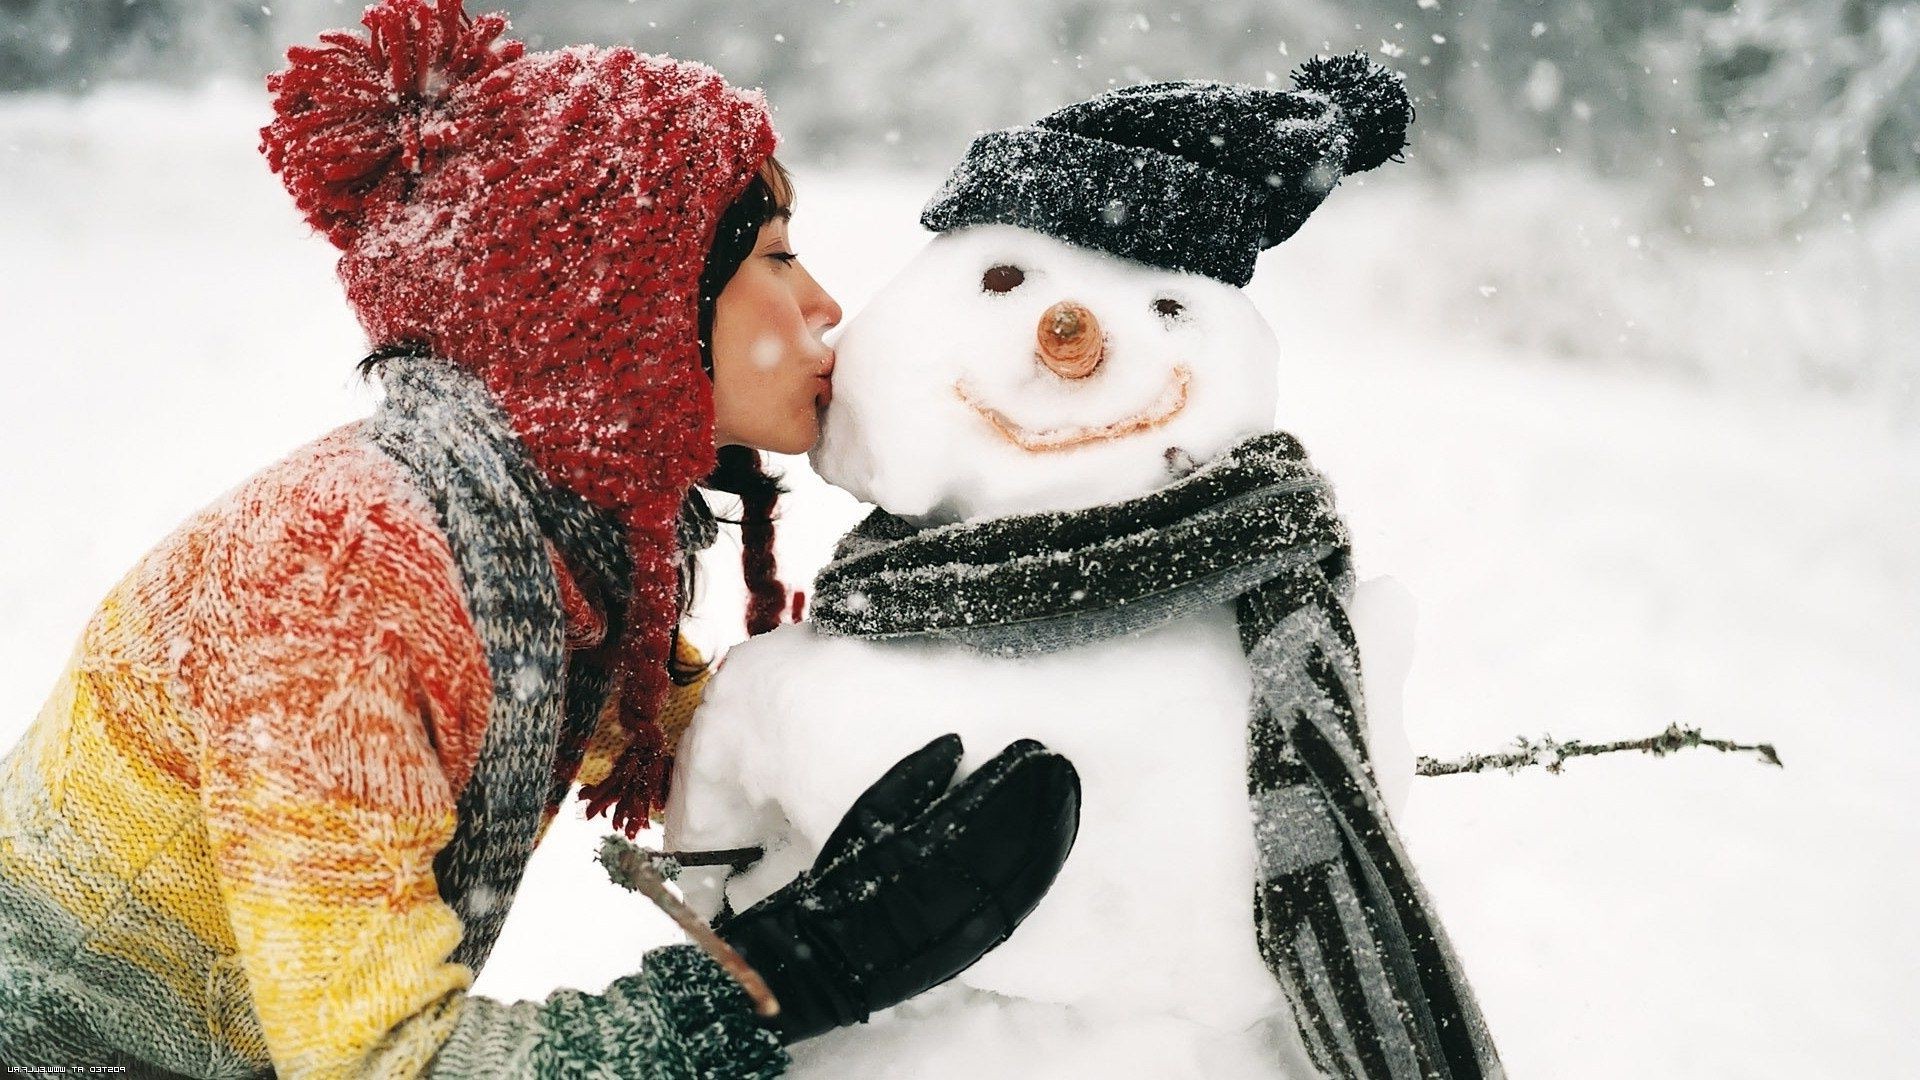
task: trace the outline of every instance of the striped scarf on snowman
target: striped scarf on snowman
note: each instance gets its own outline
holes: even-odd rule
[[[1046,653],[1145,630],[1232,601],[1255,689],[1247,778],[1258,857],[1253,913],[1260,952],[1285,993],[1304,1042],[1321,1070],[1343,1080],[1460,1080],[1503,1075],[1499,1059],[1470,987],[1387,813],[1368,764],[1358,650],[1345,607],[1354,586],[1347,529],[1335,510],[1331,488],[1292,436],[1276,431],[1251,437],[1166,487],[1137,499],[1078,511],[1040,513],[921,529],[879,509],[847,535],[817,580],[812,619],[822,634],[947,642],[1003,657]]]

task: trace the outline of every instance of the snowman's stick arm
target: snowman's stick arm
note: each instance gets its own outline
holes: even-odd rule
[[[666,879],[656,862],[657,856],[640,849],[618,836],[609,835],[602,843],[599,857],[614,882],[644,895],[674,920],[702,950],[708,953],[745,991],[759,1016],[769,1018],[779,1014],[781,1007],[764,980],[733,947],[716,935],[704,920],[668,889]]]
[[[764,848],[757,846],[697,851],[677,851],[663,852],[662,857],[671,860],[680,867],[711,866],[725,865],[739,870],[763,858]]]
[[[1765,763],[1781,768],[1783,764],[1771,743],[1742,744],[1731,740],[1707,737],[1697,728],[1674,723],[1661,733],[1649,737],[1601,743],[1589,743],[1576,739],[1561,741],[1547,735],[1535,740],[1522,736],[1515,739],[1514,749],[1487,754],[1474,753],[1452,760],[1439,760],[1422,755],[1416,759],[1416,775],[1436,776],[1484,772],[1496,769],[1511,771],[1538,765],[1551,773],[1560,773],[1566,762],[1572,758],[1624,751],[1637,751],[1662,756],[1685,749],[1703,747],[1726,752],[1756,753]]]

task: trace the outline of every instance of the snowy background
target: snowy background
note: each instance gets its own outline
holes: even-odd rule
[[[1674,720],[1780,747],[1785,771],[1711,753],[1576,761],[1565,772],[1418,779],[1402,824],[1516,1077],[1894,1077],[1912,1075],[1920,1001],[1920,793],[1920,187],[1919,15],[1913,7],[1822,0],[1715,7],[1539,3],[1540,22],[1444,0],[1290,5],[1286,19],[1242,5],[984,4],[975,31],[929,5],[839,3],[782,28],[740,3],[678,2],[515,9],[517,30],[536,43],[631,41],[701,58],[770,90],[800,185],[797,250],[851,312],[923,243],[915,212],[972,130],[1022,120],[1116,80],[1185,75],[1262,79],[1322,47],[1362,47],[1408,71],[1422,102],[1410,162],[1348,181],[1249,286],[1283,342],[1285,414],[1339,491],[1363,576],[1394,575],[1418,598],[1421,617],[1405,712],[1414,749],[1437,757],[1497,747],[1519,733],[1600,739],[1652,734]],[[93,605],[152,542],[246,474],[371,405],[350,371],[365,345],[332,277],[332,250],[305,230],[253,147],[267,112],[252,71],[286,41],[354,18],[354,4],[27,3],[0,18],[0,554],[0,747],[32,718]],[[598,826],[563,819],[538,855],[479,991],[510,1000],[565,986],[598,989],[676,931],[592,863]],[[780,552],[787,578],[802,584],[861,508],[792,462]],[[718,648],[741,635],[727,540],[712,555],[695,639]]]

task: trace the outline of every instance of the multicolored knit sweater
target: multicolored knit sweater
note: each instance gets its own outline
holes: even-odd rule
[[[623,740],[600,673],[613,636],[593,597],[593,538],[563,524],[568,506],[541,488],[471,377],[427,360],[391,379],[384,413],[309,444],[188,521],[118,584],[91,619],[63,678],[22,740],[0,762],[0,1062],[8,1066],[115,1065],[208,1077],[488,1076],[769,1077],[784,1070],[785,1054],[719,967],[689,945],[659,949],[599,995],[566,990],[511,1006],[468,993],[531,852],[572,786],[602,776]],[[485,517],[517,506],[538,518],[543,568],[512,567],[514,530]],[[699,686],[679,694],[663,726],[683,725]]]

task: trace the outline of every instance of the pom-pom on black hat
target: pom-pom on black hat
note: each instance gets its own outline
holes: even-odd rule
[[[1257,254],[1291,236],[1343,175],[1371,169],[1400,154],[1414,112],[1400,75],[1357,53],[1308,60],[1294,72],[1292,91],[1214,82],[1161,82],[1122,88],[1058,110],[1034,124],[981,135],[922,212],[921,224],[936,232],[985,223],[1011,224],[1152,266],[1207,275],[1239,287],[1251,280]]]

